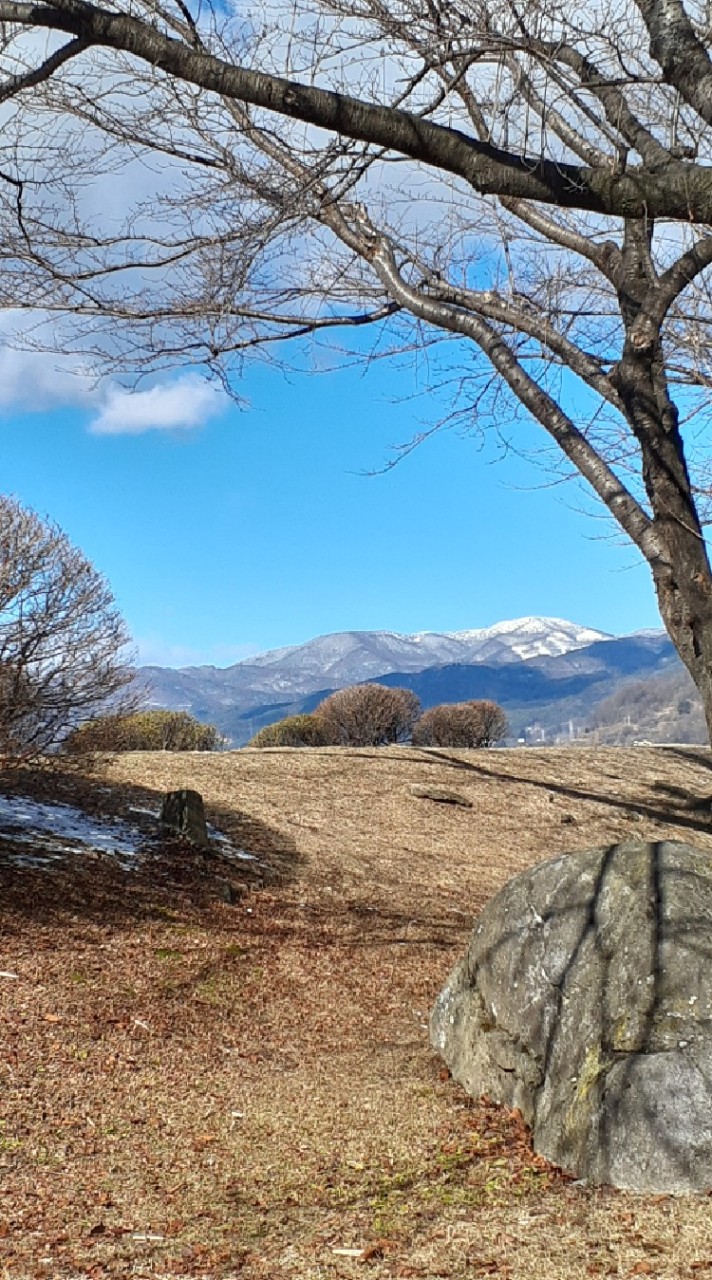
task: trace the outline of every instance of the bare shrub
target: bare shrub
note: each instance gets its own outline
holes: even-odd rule
[[[318,715],[301,714],[282,719],[261,729],[248,743],[248,747],[304,747],[330,745],[334,742],[329,736],[327,725]]]
[[[128,634],[106,581],[54,523],[43,519],[10,497],[0,497],[0,752],[10,759],[27,759],[53,750],[77,724],[109,707],[121,710],[135,707],[139,696],[131,687],[134,674],[127,660]]]
[[[362,747],[387,745],[404,741],[409,739],[420,708],[419,700],[412,691],[402,688],[394,688],[374,683],[346,687],[330,695],[318,706],[315,713],[325,725],[331,740],[338,745]]]
[[[413,728],[413,745],[470,748],[483,748],[491,746],[505,737],[508,730],[507,718],[501,707],[491,700],[474,700],[466,702],[438,705],[424,712]]]
[[[148,751],[215,751],[224,743],[216,726],[202,723],[186,712],[155,709],[137,712],[127,715],[109,715],[87,722],[73,731],[62,746],[70,754],[102,752]]]

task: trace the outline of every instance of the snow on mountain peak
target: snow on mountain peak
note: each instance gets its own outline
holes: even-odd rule
[[[501,622],[485,628],[447,633],[450,638],[463,644],[472,650],[470,661],[486,660],[498,654],[501,660],[508,651],[512,658],[526,659],[536,657],[559,655],[612,637],[607,633],[557,618],[530,616]]]
[[[496,662],[559,655],[610,637],[606,633],[556,618],[526,617],[497,623],[489,627],[455,632],[426,631],[410,634],[387,631],[345,631],[320,636],[303,644],[270,651],[244,660],[231,668],[232,672],[263,670],[265,683],[272,681],[276,693],[292,689],[306,690],[359,682],[397,671],[419,671],[426,667],[453,663]]]

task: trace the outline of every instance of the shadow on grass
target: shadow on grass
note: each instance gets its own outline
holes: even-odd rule
[[[710,834],[712,811],[712,798],[693,796],[691,792],[663,782],[654,783],[654,789],[666,799],[657,804],[650,796],[630,799],[623,798],[606,787],[599,790],[588,789],[557,782],[550,778],[540,779],[500,770],[447,754],[446,750],[435,748],[419,748],[420,755],[413,758],[420,763],[436,763],[488,779],[500,779],[506,783],[517,783],[574,800],[601,803],[621,811],[645,817],[653,821]],[[708,753],[685,751],[675,753],[688,760],[712,770],[712,759]]]
[[[461,913],[456,918],[443,914],[436,916],[426,910],[421,915],[384,906],[360,902],[346,902],[342,909],[342,916],[345,922],[353,927],[353,937],[344,939],[342,945],[355,948],[398,946],[404,948],[422,946],[448,950],[462,946],[463,934],[467,935],[476,913]]]
[[[0,928],[5,932],[26,917],[46,924],[83,921],[120,927],[142,919],[166,920],[175,916],[187,918],[222,901],[227,882],[235,889],[235,896],[266,884],[287,884],[294,876],[301,857],[291,837],[242,811],[206,805],[207,822],[229,838],[233,848],[253,855],[254,860],[225,857],[219,845],[204,853],[178,838],[161,835],[157,820],[164,792],[144,785],[109,784],[104,776],[75,766],[69,769],[57,766],[0,771],[0,794],[27,797],[44,803],[74,805],[92,818],[120,818],[138,827],[147,842],[140,856],[129,865],[111,854],[83,849],[52,859],[47,848],[37,847],[37,865],[22,865],[33,856],[33,843],[0,833]]]

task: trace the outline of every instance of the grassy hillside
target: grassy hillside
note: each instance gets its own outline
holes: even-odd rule
[[[708,798],[712,791],[712,755],[702,748],[445,752],[394,748],[382,751],[276,750],[219,755],[133,755],[117,758],[101,776],[46,780],[28,775],[15,786],[81,798],[88,807],[122,813],[130,806],[154,807],[165,788],[190,785],[205,794],[210,818],[265,862],[264,888],[252,887],[234,907],[219,899],[217,865],[168,846],[136,871],[122,872],[106,858],[76,859],[41,870],[9,866],[10,840],[0,846],[3,1087],[0,1097],[0,1275],[3,1279],[168,1276],[280,1280],[502,1277],[512,1280],[585,1280],[592,1276],[701,1277],[712,1273],[710,1200],[638,1197],[575,1185],[532,1155],[518,1117],[467,1098],[429,1048],[426,1023],[434,997],[463,949],[475,914],[509,877],[546,856],[630,837],[689,839],[712,854]],[[414,796],[410,787],[426,784],[458,791],[473,808],[447,806]]]

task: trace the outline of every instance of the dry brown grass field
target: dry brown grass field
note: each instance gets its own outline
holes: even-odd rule
[[[211,821],[264,861],[263,885],[255,883],[231,906],[216,889],[221,866],[174,845],[149,856],[137,870],[123,872],[108,857],[78,858],[41,869],[12,867],[0,846],[1,929],[0,1274],[5,1280],[166,1276],[279,1280],[501,1277],[505,1280],[580,1280],[591,1276],[712,1277],[711,1198],[640,1197],[578,1184],[533,1156],[519,1118],[463,1094],[428,1046],[427,1020],[432,1001],[464,946],[476,912],[510,876],[553,854],[634,837],[688,839],[712,853],[712,755],[699,748],[443,751],[248,750],[222,755],[135,754],[116,758],[92,774],[22,775],[8,785],[48,797],[77,798],[89,809],[121,813],[130,805],[156,808],[165,789],[191,785],[203,793]],[[454,789],[472,808],[415,797],[412,786]]]

